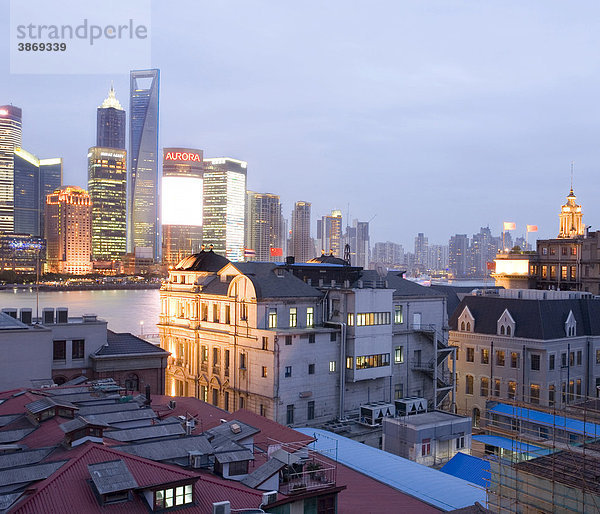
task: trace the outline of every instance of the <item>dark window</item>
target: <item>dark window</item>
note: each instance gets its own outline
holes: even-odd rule
[[[316,334],[309,334],[308,342],[312,344],[315,343],[316,338],[315,335]]]
[[[230,352],[229,350],[225,350],[224,359],[224,364],[225,368],[229,368],[230,362]]]
[[[225,308],[225,322],[226,324],[230,324],[231,320],[231,310],[229,305],[226,305]]]
[[[287,335],[286,337],[285,335],[285,345],[292,345],[292,337],[291,335]]]
[[[315,402],[313,401],[309,401],[307,405],[307,419],[309,420],[313,420],[315,416]]]
[[[549,370],[554,370],[555,368],[555,355],[553,354],[549,356]]]
[[[577,360],[577,365],[582,365],[582,350],[578,350],[577,353],[577,357],[576,362]]]
[[[239,461],[237,462],[230,462],[229,465],[229,475],[232,476],[239,475],[243,475],[248,473],[248,461]]]
[[[72,343],[72,358],[75,359],[83,359],[84,357],[84,340],[73,340]]]
[[[465,386],[465,393],[468,394],[472,395],[473,393],[473,376],[471,375],[466,375]]]
[[[214,406],[218,406],[218,404],[219,390],[213,388],[212,391],[212,403]]]
[[[561,356],[561,367],[567,367],[567,355],[566,353],[562,353]]]
[[[331,342],[335,342],[337,339],[337,334],[334,332],[333,331],[330,335],[330,340]]]
[[[308,374],[311,375],[315,373],[315,364],[309,364],[308,367]]]
[[[292,376],[292,366],[286,366],[285,369],[285,378],[288,378]]]
[[[224,396],[224,409],[228,411],[229,409],[229,391],[225,391]]]
[[[294,406],[292,403],[291,405],[287,405],[286,412],[286,424],[290,425],[294,423]]]
[[[540,370],[540,355],[538,354],[532,354],[531,357],[531,370],[538,371]]]
[[[217,366],[219,363],[219,348],[214,347],[213,350],[213,366]]]
[[[60,341],[54,341],[53,344],[53,360],[66,360],[66,341],[62,340],[58,340]]]
[[[549,406],[554,406],[555,404],[555,387],[554,385],[550,385],[548,391],[548,398]]]
[[[244,353],[240,353],[240,369],[246,369],[246,354]]]
[[[137,375],[135,374],[129,374],[125,381],[125,386],[126,390],[131,391],[139,391],[139,379]]]
[[[262,337],[262,349],[264,350],[268,350],[268,337]]]
[[[467,347],[466,350],[466,361],[469,362],[474,362],[474,348],[471,347]]]

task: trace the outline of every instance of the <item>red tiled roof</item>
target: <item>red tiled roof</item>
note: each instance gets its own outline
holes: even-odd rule
[[[220,424],[220,419],[225,419],[230,413],[194,397],[173,397],[162,395],[152,395],[152,402],[151,406],[161,419],[170,416],[185,416],[189,414],[193,416],[197,419],[197,429],[195,433],[199,433],[209,429]],[[170,400],[174,400],[176,404],[175,409],[170,409],[168,405]]]
[[[72,450],[70,461],[47,479],[33,487],[34,493],[10,510],[10,514],[36,514],[42,512],[57,514],[70,514],[74,512],[103,512],[107,510],[118,513],[148,512],[146,502],[136,493],[131,501],[104,507],[100,506],[88,482],[89,476],[88,464],[122,459],[140,487],[143,488],[176,482],[192,478],[199,478],[194,488],[196,504],[183,510],[187,512],[209,513],[213,502],[229,500],[234,508],[256,507],[261,503],[262,497],[261,493],[228,481],[186,470],[170,465],[158,463],[88,442],[83,448]]]

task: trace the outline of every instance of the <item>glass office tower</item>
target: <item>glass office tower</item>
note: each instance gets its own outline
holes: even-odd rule
[[[126,252],[126,210],[127,202],[126,185],[127,181],[126,170],[127,151],[118,149],[97,147],[91,147],[88,153],[88,191],[92,204],[92,255],[94,260],[103,261],[120,260]]]
[[[22,142],[22,109],[11,105],[0,106],[0,231],[5,232],[14,232],[14,149],[21,146]]]
[[[170,266],[175,265],[183,258],[199,251],[202,240],[202,214],[203,180],[204,167],[202,150],[185,148],[163,148],[163,172],[161,196],[162,209],[163,255],[164,262]]]
[[[125,149],[126,118],[126,114],[120,103],[116,98],[115,92],[112,84],[108,96],[97,110],[97,140],[96,145],[97,147]]]
[[[207,245],[212,244],[215,252],[225,255],[230,261],[243,261],[244,253],[245,206],[246,194],[246,178],[247,162],[229,158],[205,158],[203,217],[203,242]]]
[[[136,248],[150,249],[154,259],[158,261],[161,255],[160,205],[159,201],[160,185],[158,158],[159,89],[159,69],[130,71],[130,143],[129,147],[130,157],[128,192],[128,233],[127,246],[128,252],[134,252]]]

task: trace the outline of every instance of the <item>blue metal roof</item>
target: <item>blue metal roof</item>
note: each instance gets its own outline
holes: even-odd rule
[[[302,433],[313,437],[317,440],[311,445],[315,450],[330,458],[335,459],[336,446],[338,462],[407,494],[445,511],[449,511],[473,505],[476,501],[486,505],[486,491],[472,483],[381,450],[369,446],[325,430],[310,428],[295,428]]]
[[[484,488],[488,485],[491,478],[491,467],[489,461],[459,452],[439,470],[442,472],[466,480]]]
[[[482,443],[519,453],[533,453],[539,456],[548,454],[551,450],[541,447],[540,447],[523,442],[519,442],[509,438],[491,435],[475,435],[471,438]]]
[[[585,433],[586,437],[600,438],[600,425],[575,419],[553,414],[507,404],[499,403],[492,408],[488,408],[488,412],[507,416],[525,421],[529,421],[549,427],[555,427],[566,431],[583,435]]]

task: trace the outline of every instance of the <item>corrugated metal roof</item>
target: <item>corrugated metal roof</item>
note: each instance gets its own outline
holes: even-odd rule
[[[296,430],[317,439],[311,446],[321,453],[330,456],[337,450],[337,461],[353,469],[445,511],[449,511],[472,505],[476,502],[486,503],[486,494],[485,490],[469,482],[427,467],[411,461],[324,430],[309,428],[297,428]]]
[[[600,425],[554,414],[516,406],[508,404],[499,403],[488,409],[488,412],[504,415],[525,421],[529,421],[546,426],[583,435],[584,434],[589,437],[600,438]]]
[[[0,431],[0,444],[9,443],[19,441],[35,430],[35,428],[27,428],[12,430],[6,430]]]
[[[459,452],[439,470],[442,472],[466,480],[484,488],[488,486],[491,476],[491,467],[489,461],[463,453]]]
[[[121,451],[141,457],[157,461],[163,461],[186,457],[188,456],[190,451],[196,451],[205,454],[213,454],[214,450],[204,435],[188,437],[169,440],[142,443],[116,447]]]
[[[471,438],[482,443],[519,453],[534,453],[540,455],[546,455],[550,450],[523,442],[519,442],[513,439],[500,436],[486,435],[476,435]]]

